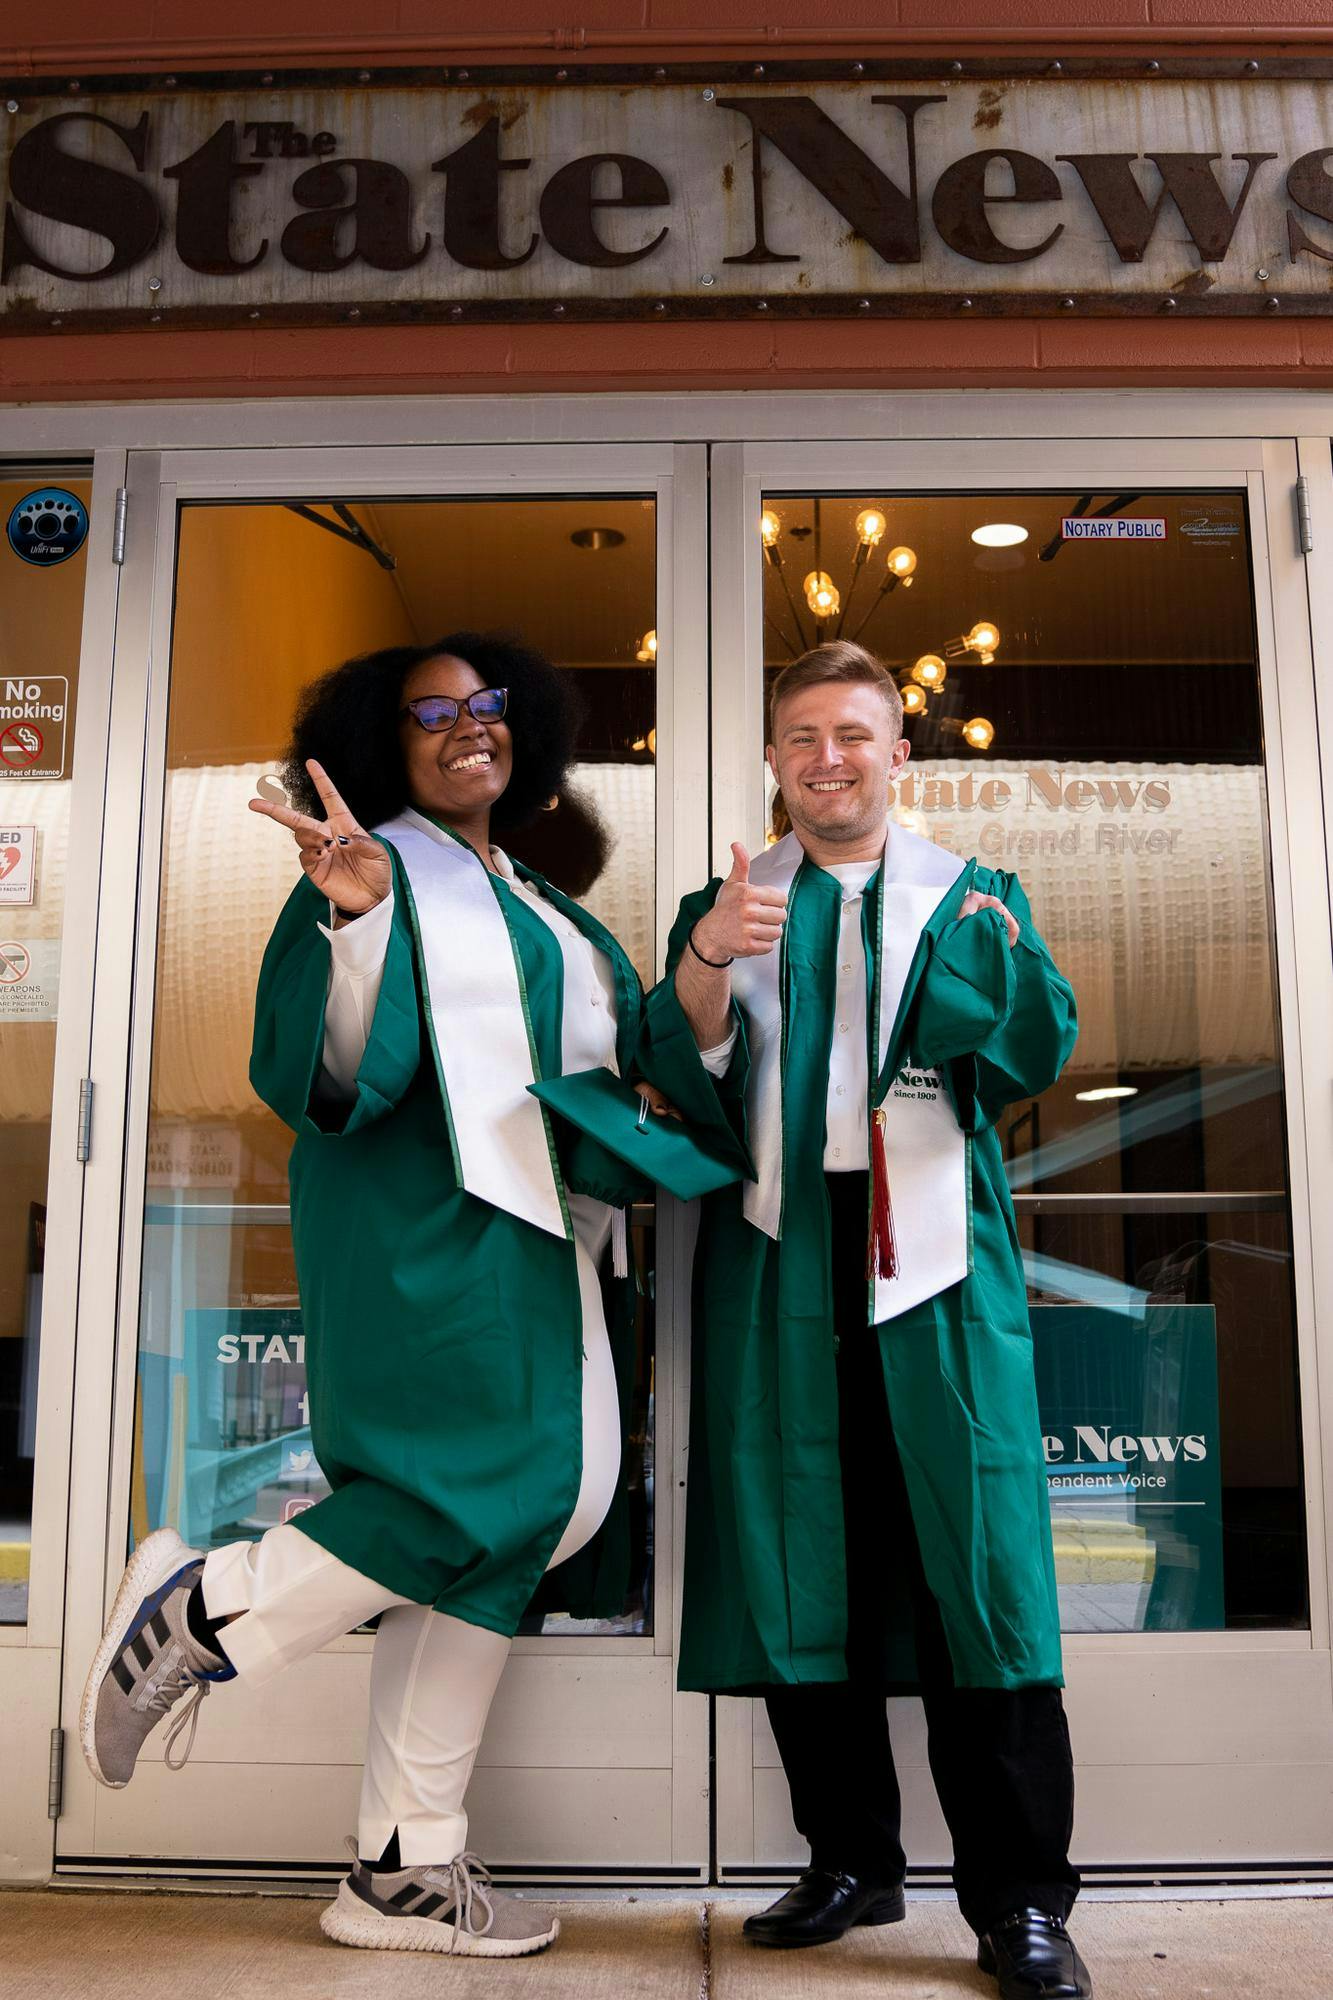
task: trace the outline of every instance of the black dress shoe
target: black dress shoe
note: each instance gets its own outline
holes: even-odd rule
[[[1090,1976],[1061,1919],[1030,1907],[1005,1918],[979,1939],[977,1958],[978,1968],[997,1977],[1001,2000],[1089,2000],[1093,1990]]]
[[[902,1885],[840,1871],[811,1867],[803,1871],[796,1884],[771,1909],[745,1919],[742,1933],[754,1943],[786,1949],[834,1942],[854,1926],[887,1924],[904,1920],[906,1912]]]

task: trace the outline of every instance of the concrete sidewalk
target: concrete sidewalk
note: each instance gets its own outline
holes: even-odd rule
[[[551,1951],[536,1958],[500,1962],[348,1950],[327,1943],[318,1929],[319,1901],[307,1897],[47,1890],[0,1892],[0,1992],[9,2000],[289,2000],[423,2000],[447,1992],[464,2000],[501,1993],[509,2000],[849,2000],[951,2000],[951,1996],[995,1996],[995,1984],[974,1969],[969,1935],[951,1905],[941,1900],[913,1900],[906,1924],[856,1933],[836,1946],[796,1953],[762,1952],[742,1942],[741,1920],[762,1901],[642,1891],[637,1897],[548,1897],[561,1914],[562,1936]],[[1220,1902],[1084,1901],[1077,1913],[1076,1934],[1102,2000],[1233,2000],[1328,2000],[1333,1993],[1333,1899],[1246,1900]]]

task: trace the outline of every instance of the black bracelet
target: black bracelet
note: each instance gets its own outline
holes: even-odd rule
[[[723,961],[712,961],[699,952],[694,940],[693,928],[688,936],[689,948],[700,962],[712,969],[724,969],[734,963],[734,958],[730,957]]]

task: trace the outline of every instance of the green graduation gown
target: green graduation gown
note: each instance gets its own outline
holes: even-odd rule
[[[941,1611],[958,1686],[1006,1688],[1062,1682],[1057,1599],[1024,1274],[995,1121],[1006,1105],[1049,1087],[1068,1058],[1076,1034],[1074,997],[1037,932],[1017,878],[972,864],[943,895],[920,934],[878,1079],[874,1000],[882,870],[863,897],[873,1107],[904,1067],[938,1068],[967,1145],[968,1271],[963,1279],[874,1328],[874,1287],[867,1281],[867,1335],[879,1344],[889,1409],[927,1580]],[[835,878],[804,860],[792,880],[781,961],[784,1187],[779,1241],[747,1222],[735,1184],[704,1199],[696,1257],[690,1454],[680,1684],[720,1692],[846,1678],[847,1607],[827,1200],[823,1177],[824,1112],[834,1020],[834,952],[841,893]],[[720,881],[684,899],[670,942],[667,975],[646,999],[639,1066],[691,1121],[745,1145],[750,1057],[744,1008],[734,1007],[740,1033],[727,1076],[715,1081],[701,1061],[671,976],[693,926],[715,901]],[[915,1679],[907,1593],[895,1550],[885,1546],[885,1676],[896,1684]],[[955,918],[967,886],[998,896],[1021,924],[1012,952],[998,911]]]
[[[328,902],[302,879],[281,913],[261,965],[250,1076],[257,1093],[296,1134],[290,1164],[292,1235],[305,1329],[312,1441],[333,1493],[294,1523],[336,1556],[401,1595],[504,1634],[514,1633],[575,1505],[582,1471],[582,1323],[574,1244],[466,1193],[459,1180],[423,1003],[421,955],[407,873],[392,846],[396,898],[384,975],[352,1101],[334,1103],[319,1093],[330,948],[318,925]],[[515,951],[537,1076],[560,1074],[563,958],[553,933],[500,878],[490,877]],[[628,1542],[623,1492],[597,1537],[544,1584],[544,1605],[559,1587],[579,1615],[612,1615],[622,1603]],[[590,1139],[554,1133],[559,1186],[620,1205],[644,1191],[620,1162]],[[611,959],[615,978],[618,1064],[628,1073],[643,999],[635,970],[616,942],[586,911],[516,864]],[[633,1344],[633,1285],[604,1279],[609,1333],[627,1419]]]

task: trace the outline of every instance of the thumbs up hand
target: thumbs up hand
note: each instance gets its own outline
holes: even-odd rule
[[[731,958],[766,955],[774,949],[780,939],[787,909],[787,899],[782,890],[750,882],[750,857],[743,844],[732,843],[733,868],[722,885],[712,910],[695,925],[694,940],[698,954],[719,965]]]

